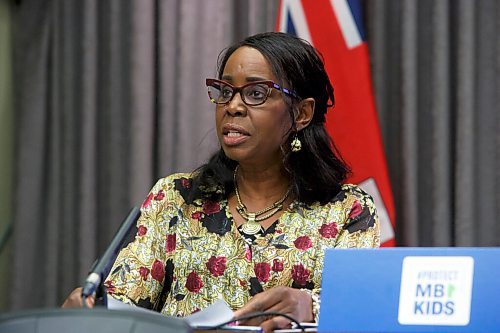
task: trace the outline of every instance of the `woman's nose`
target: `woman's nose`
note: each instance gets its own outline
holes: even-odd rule
[[[236,92],[226,106],[226,111],[234,116],[240,115],[241,116],[246,115],[247,108],[241,97],[241,96],[240,92]]]

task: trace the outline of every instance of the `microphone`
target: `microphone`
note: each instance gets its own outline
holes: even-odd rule
[[[85,299],[103,287],[102,282],[107,276],[124,242],[132,227],[134,226],[140,215],[140,211],[137,207],[133,207],[121,225],[105,252],[93,265],[82,289],[82,294],[83,304],[85,305]]]

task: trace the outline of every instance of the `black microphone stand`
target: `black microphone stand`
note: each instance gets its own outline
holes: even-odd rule
[[[102,256],[95,261],[86,280],[82,289],[82,302],[84,307],[87,307],[86,300],[88,297],[95,293],[96,300],[94,304],[107,307],[107,298],[106,289],[103,283],[109,272],[124,242],[132,227],[134,226],[140,215],[140,211],[137,207],[133,207],[121,225],[110,244]]]

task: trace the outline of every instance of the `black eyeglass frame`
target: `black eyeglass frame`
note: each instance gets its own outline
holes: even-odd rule
[[[289,96],[293,97],[300,100],[301,98],[294,92],[286,88],[282,87],[276,83],[270,80],[257,81],[248,83],[244,85],[238,87],[231,84],[225,81],[219,80],[218,79],[206,78],[206,84],[207,88],[214,87],[214,83],[224,84],[232,89],[232,94],[228,101],[222,102],[217,102],[210,94],[210,89],[208,89],[208,93],[210,101],[218,105],[224,105],[230,103],[233,98],[234,98],[235,94],[239,92],[242,100],[246,105],[251,106],[256,106],[264,104],[267,100],[273,88],[284,93]],[[268,91],[264,100],[256,104],[248,103],[245,99],[244,94],[241,94],[241,92],[245,87],[256,85],[261,84],[268,86]]]

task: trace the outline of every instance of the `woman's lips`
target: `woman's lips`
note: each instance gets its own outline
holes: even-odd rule
[[[224,125],[222,130],[223,138],[223,143],[228,146],[235,146],[240,144],[246,141],[250,136],[248,132],[242,127],[238,125],[234,124],[229,124],[229,123]]]
[[[240,144],[247,140],[249,136],[237,131],[229,131],[229,132],[223,134],[223,141],[225,145],[230,146],[235,146]]]

